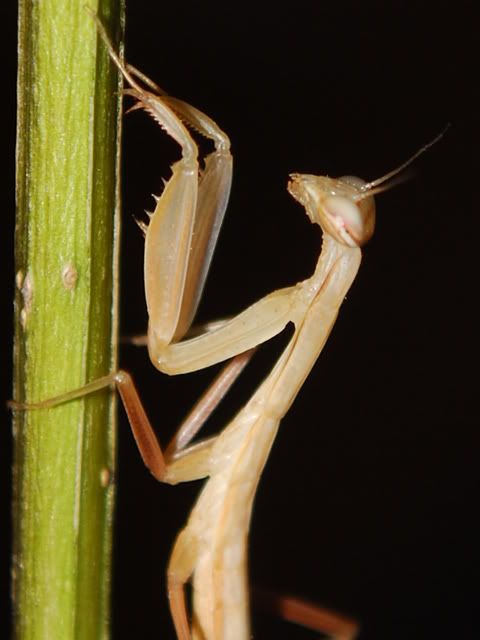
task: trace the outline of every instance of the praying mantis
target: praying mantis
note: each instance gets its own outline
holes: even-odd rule
[[[150,359],[156,368],[171,375],[195,371],[226,360],[230,361],[180,427],[171,444],[162,452],[128,372],[120,371],[93,382],[83,388],[37,405],[45,408],[115,384],[119,390],[142,458],[156,479],[172,484],[208,477],[208,481],[174,547],[168,571],[168,589],[173,619],[178,639],[245,640],[250,637],[247,580],[247,537],[254,494],[281,419],[285,416],[321,352],[335,322],[340,306],[359,270],[362,247],[373,234],[375,222],[374,195],[386,189],[386,182],[413,160],[369,184],[351,176],[337,179],[311,175],[291,174],[287,190],[304,208],[311,221],[323,229],[323,247],[313,275],[299,284],[273,292],[233,318],[207,325],[201,335],[188,336],[202,293],[230,192],[232,165],[229,139],[213,120],[189,104],[169,96],[135,68],[124,65],[108,43],[110,54],[131,87],[124,92],[136,100],[134,107],[146,110],[181,147],[182,159],[176,163],[147,225],[141,225],[145,235],[145,287],[149,321],[147,343]],[[295,331],[273,369],[248,402],[218,436],[191,444],[193,438],[248,362],[257,346],[281,332],[291,322]],[[190,128],[213,141],[215,150],[205,158],[203,170],[199,170],[197,147],[190,133]],[[191,625],[188,618],[183,585],[192,579],[194,594]],[[355,625],[344,624],[335,637],[354,637]]]

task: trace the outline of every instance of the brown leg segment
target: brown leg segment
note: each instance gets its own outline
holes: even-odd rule
[[[354,640],[359,632],[359,626],[356,621],[320,606],[295,597],[279,595],[266,589],[254,588],[253,593],[254,603],[259,609],[271,613],[291,622],[302,625],[313,630],[327,634],[335,640]]]

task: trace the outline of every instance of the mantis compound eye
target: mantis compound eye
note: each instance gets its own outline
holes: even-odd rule
[[[353,247],[360,246],[360,241],[362,230],[362,223],[360,210],[356,203],[347,197],[341,196],[331,196],[324,199],[323,206],[330,223],[330,231],[334,233],[340,241],[348,246]]]
[[[374,231],[375,215],[375,206],[374,199],[365,188],[366,183],[359,178],[351,176],[344,176],[337,181],[343,188],[334,194],[328,195],[323,201],[323,208],[329,224],[329,231],[335,235],[340,242],[351,247],[359,247],[365,244],[371,237]]]

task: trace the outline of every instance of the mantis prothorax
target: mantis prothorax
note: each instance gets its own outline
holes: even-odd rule
[[[232,358],[181,426],[170,444],[163,453],[144,411],[130,375],[123,370],[92,382],[83,388],[26,408],[49,407],[114,384],[119,389],[142,459],[157,480],[171,484],[209,477],[185,527],[176,540],[168,568],[168,593],[178,639],[243,640],[250,638],[247,574],[247,539],[254,494],[281,419],[285,416],[323,348],[336,319],[340,307],[359,269],[362,247],[372,236],[375,223],[374,195],[388,188],[385,184],[426,148],[422,149],[398,169],[371,183],[350,176],[338,179],[292,173],[287,190],[303,206],[312,223],[319,224],[323,232],[323,246],[313,275],[299,284],[272,292],[234,318],[209,325],[203,334],[183,340],[191,325],[200,299],[229,196],[232,170],[229,140],[212,119],[187,103],[169,96],[135,68],[123,64],[109,42],[101,25],[97,24],[111,56],[131,87],[124,92],[137,101],[133,108],[144,108],[182,148],[182,159],[176,163],[147,225],[141,225],[145,233],[145,289],[149,320],[147,343],[150,359],[156,368],[170,375],[191,372]],[[294,326],[293,334],[275,366],[248,402],[218,436],[190,445],[192,439],[244,367],[257,346],[281,332],[291,322]],[[340,618],[323,622],[335,638],[354,638],[356,624]],[[199,171],[197,147],[188,128],[212,140],[215,148]],[[190,626],[183,587],[190,578],[193,582],[192,622]]]

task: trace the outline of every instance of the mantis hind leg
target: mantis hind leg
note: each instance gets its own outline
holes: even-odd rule
[[[255,606],[265,612],[270,613],[290,622],[301,625],[318,632],[326,634],[334,640],[355,640],[359,632],[359,626],[356,621],[343,615],[297,597],[282,595],[266,589],[253,588],[253,599]]]

